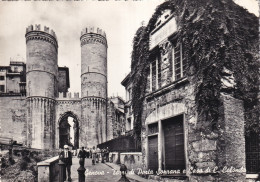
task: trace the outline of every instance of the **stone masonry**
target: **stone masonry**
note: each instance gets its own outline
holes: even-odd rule
[[[76,127],[79,132],[77,141],[79,146],[92,147],[100,143],[107,141],[107,44],[105,32],[98,28],[90,27],[83,30],[80,37],[81,49],[81,79],[82,83],[81,98],[77,92],[72,98],[70,93],[66,93],[69,86],[69,77],[67,67],[61,68],[65,71],[59,73],[58,66],[58,41],[55,32],[47,27],[42,27],[39,25],[31,26],[26,29],[25,39],[26,37],[26,93],[26,97],[12,97],[8,96],[0,97],[1,109],[1,114],[0,118],[1,124],[1,137],[9,137],[26,146],[39,149],[58,149],[60,146],[60,128],[61,122],[71,116]],[[57,92],[62,89],[61,93]]]
[[[82,31],[80,41],[81,39],[81,92],[82,110],[81,108],[82,116],[82,130],[81,134],[83,143],[89,146],[95,146],[98,144],[106,141],[106,116],[107,82],[107,48],[106,35],[101,29],[87,28]]]

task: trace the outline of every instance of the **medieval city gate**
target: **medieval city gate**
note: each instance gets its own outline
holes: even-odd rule
[[[79,121],[77,116],[73,113],[69,111],[68,111],[61,116],[58,123],[59,125],[59,148],[63,148],[63,147],[65,144],[70,146],[74,148],[79,148]]]

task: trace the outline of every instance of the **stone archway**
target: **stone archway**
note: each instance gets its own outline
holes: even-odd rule
[[[77,116],[73,113],[70,111],[68,111],[61,116],[58,123],[59,125],[59,148],[63,148],[63,147],[65,144],[70,146],[73,148],[78,149],[79,147],[79,120]]]

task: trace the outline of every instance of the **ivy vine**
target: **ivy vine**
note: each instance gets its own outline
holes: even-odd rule
[[[233,2],[232,0],[197,0],[195,1],[181,0],[166,1],[157,7],[147,26],[143,26],[138,29],[133,40],[133,45],[131,69],[131,81],[133,84],[132,100],[135,126],[134,127],[136,139],[140,140],[142,125],[143,104],[147,82],[147,75],[150,61],[149,42],[149,34],[154,28],[156,20],[161,14],[163,10],[170,9],[175,16],[179,27],[177,32],[178,42],[181,42],[183,46],[183,56],[188,60],[187,77],[195,83],[195,98],[198,114],[199,112],[199,121],[203,120],[209,122],[211,127],[217,122],[219,115],[220,93],[225,92],[231,94],[235,97],[244,101],[246,125],[247,132],[251,130],[255,131],[259,131],[259,106],[257,97],[259,92],[259,66],[258,43],[259,39],[258,30],[258,18]],[[223,79],[228,78],[235,82],[223,87]]]

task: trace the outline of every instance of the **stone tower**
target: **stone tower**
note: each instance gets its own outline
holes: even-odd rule
[[[107,120],[106,115],[107,110],[106,106],[107,94],[107,42],[105,32],[98,28],[87,28],[82,31],[80,39],[81,43],[81,96],[82,110],[81,108],[82,115],[81,122],[80,141],[80,145],[90,147],[95,146],[100,143],[106,141],[106,124]]]
[[[58,65],[57,61],[58,53],[58,45],[56,36],[54,31],[49,29],[48,27],[44,27],[42,31],[40,25],[36,25],[34,28],[31,24],[26,30],[26,54],[27,60],[26,69],[27,91],[27,116],[28,114],[27,122],[27,145],[33,148],[44,149],[50,149],[55,148],[55,102],[56,104],[55,97],[57,97],[57,79]]]

